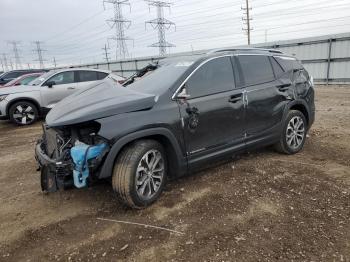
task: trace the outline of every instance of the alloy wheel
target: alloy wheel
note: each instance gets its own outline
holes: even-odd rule
[[[164,162],[163,157],[160,151],[156,150],[149,150],[144,154],[139,163],[136,172],[136,189],[138,196],[142,199],[146,200],[152,198],[159,190],[161,185],[164,178]]]
[[[13,114],[13,119],[18,123],[24,125],[29,124],[35,120],[35,112],[31,105],[20,104],[16,106],[16,107]]]
[[[303,119],[299,116],[295,116],[293,117],[292,117],[288,124],[286,132],[286,141],[289,147],[293,149],[297,149],[303,142],[305,135],[305,128]]]

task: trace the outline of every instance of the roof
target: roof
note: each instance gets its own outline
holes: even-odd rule
[[[58,72],[75,71],[92,71],[101,72],[109,74],[112,72],[108,70],[95,69],[91,68],[84,68],[78,67],[80,68],[66,68],[54,70],[52,70],[50,71]]]

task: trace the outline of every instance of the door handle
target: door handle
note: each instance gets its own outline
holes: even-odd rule
[[[74,87],[69,87],[66,89],[70,90],[74,90],[76,88]]]
[[[237,94],[239,95],[234,95],[230,96],[229,100],[228,101],[228,102],[233,103],[235,103],[241,100],[242,100],[242,94]]]
[[[284,92],[282,91],[287,91],[292,84],[291,83],[287,83],[285,84],[281,84],[276,86],[276,87],[278,90]]]

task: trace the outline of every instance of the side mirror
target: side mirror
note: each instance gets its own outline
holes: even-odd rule
[[[52,88],[53,86],[54,84],[55,86],[55,81],[48,81],[48,83],[47,81],[45,85],[49,88]]]
[[[191,96],[187,93],[186,86],[183,86],[182,90],[180,90],[182,91],[178,93],[176,97],[178,99],[189,99]]]

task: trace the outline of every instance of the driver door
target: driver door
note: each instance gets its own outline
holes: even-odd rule
[[[41,90],[42,106],[50,109],[54,107],[56,103],[57,103],[64,98],[72,94],[76,91],[77,86],[76,75],[76,71],[67,71],[61,72],[53,76],[43,83]],[[53,84],[51,87],[47,85],[51,82]]]

